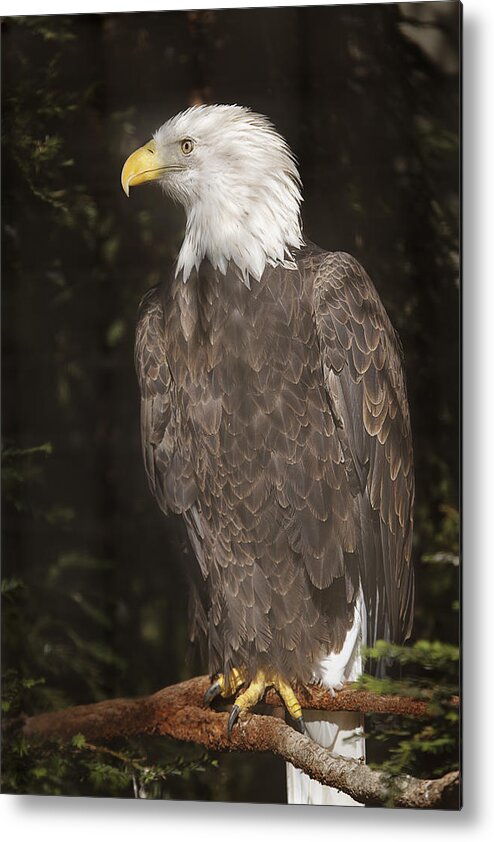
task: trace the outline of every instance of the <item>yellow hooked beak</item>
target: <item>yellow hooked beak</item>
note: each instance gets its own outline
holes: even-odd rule
[[[156,143],[153,139],[146,144],[131,154],[126,161],[123,167],[121,175],[121,181],[122,187],[127,196],[129,196],[130,187],[134,186],[147,182],[158,180],[163,173],[168,168],[159,165],[157,156]]]

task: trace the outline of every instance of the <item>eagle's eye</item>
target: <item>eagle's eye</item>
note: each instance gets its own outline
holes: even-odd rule
[[[181,146],[181,150],[184,155],[188,155],[193,151],[194,147],[194,141],[188,138],[182,140],[180,146]]]

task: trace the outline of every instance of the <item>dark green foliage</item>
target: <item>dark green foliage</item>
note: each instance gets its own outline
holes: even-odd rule
[[[174,798],[186,797],[187,787],[194,787],[196,775],[214,767],[217,763],[197,747],[184,747],[162,739],[142,740],[134,746],[127,741],[122,747],[88,745],[83,735],[76,735],[69,747],[56,742],[40,745],[30,743],[22,733],[24,716],[44,710],[51,710],[84,700],[97,700],[107,697],[104,683],[125,670],[125,662],[113,648],[111,638],[111,621],[96,583],[113,565],[82,552],[72,551],[59,554],[47,568],[43,579],[37,579],[30,567],[26,571],[26,582],[16,578],[4,578],[1,584],[4,652],[2,686],[3,742],[2,791],[11,793],[96,795],[129,797]],[[45,445],[25,449],[7,449],[4,453],[4,479],[9,502],[17,511],[21,508],[22,490],[26,482],[44,484],[43,468],[38,464],[41,455],[52,454],[51,446]],[[53,518],[53,507],[28,512],[27,517],[44,520],[57,531],[68,517]],[[49,615],[42,606],[50,607]]]
[[[399,647],[379,641],[374,648],[367,650],[368,658],[385,659],[390,678],[380,679],[365,675],[358,682],[365,688],[380,694],[397,694],[427,700],[430,715],[422,717],[397,717],[389,715],[374,715],[366,718],[366,730],[368,734],[367,748],[371,766],[393,774],[405,773],[424,778],[435,778],[459,767],[459,708],[451,702],[459,692],[459,647],[437,641],[417,640],[413,646]]]
[[[27,793],[41,795],[79,794],[87,796],[157,798],[185,798],[190,787],[194,787],[196,777],[218,763],[197,747],[180,745],[158,738],[149,738],[138,741],[127,741],[120,746],[115,744],[95,745],[86,741],[82,734],[75,735],[69,746],[55,741],[40,745],[29,741],[21,732],[22,722],[21,712],[32,706],[36,709],[39,703],[33,690],[44,683],[42,679],[22,679],[12,670],[4,676],[3,684],[4,698],[2,703],[5,725],[3,744],[4,758],[2,773],[2,791],[9,793]]]
[[[455,683],[456,660],[448,672],[440,659],[458,645],[458,72],[458,3],[385,5],[9,18],[2,23],[3,532],[2,577],[4,739],[3,784],[4,791],[133,796],[142,783],[149,797],[284,801],[283,764],[273,758],[222,756],[217,769],[200,752],[163,740],[91,748],[79,742],[70,747],[28,745],[20,735],[20,715],[118,696],[142,695],[203,670],[196,653],[188,654],[186,565],[191,557],[180,521],[162,518],[146,487],[140,453],[138,392],[133,367],[133,338],[136,309],[142,294],[170,271],[182,234],[183,216],[155,190],[144,188],[127,201],[118,179],[124,158],[167,118],[201,95],[210,102],[239,102],[269,115],[297,153],[304,185],[305,233],[322,247],[351,251],[370,272],[404,344],[417,470],[416,538],[417,602],[414,641],[442,641],[414,646],[400,668],[407,683],[440,685],[445,698]],[[371,760],[426,775],[454,765],[457,724],[440,698],[437,717],[426,722],[369,722]],[[431,53],[427,21],[439,39]]]

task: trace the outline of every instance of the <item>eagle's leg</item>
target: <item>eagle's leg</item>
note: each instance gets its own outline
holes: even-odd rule
[[[300,705],[291,686],[279,674],[258,670],[254,678],[245,690],[238,696],[230,714],[228,725],[228,736],[230,736],[234,725],[240,713],[251,709],[261,700],[267,687],[272,686],[276,689],[283,701],[290,716],[301,733],[305,733],[305,726]]]
[[[237,697],[231,711],[228,723],[228,735],[230,736],[234,725],[240,713],[252,709],[261,701],[267,687],[273,686],[279,694],[295,726],[301,733],[305,733],[305,725],[300,704],[290,684],[276,672],[258,670],[253,679],[245,689]],[[246,682],[246,671],[242,668],[232,668],[228,675],[221,673],[217,674],[204,696],[204,703],[207,707],[219,696],[226,699],[234,695]]]
[[[216,675],[211,685],[206,692],[204,696],[204,705],[209,706],[217,696],[221,695],[225,699],[234,695],[237,691],[245,682],[245,675],[244,670],[233,667],[230,671],[228,676],[222,673]]]
[[[277,681],[272,684],[276,689],[281,697],[290,716],[294,721],[297,728],[301,733],[305,733],[305,724],[303,718],[301,706],[290,684],[279,677]]]

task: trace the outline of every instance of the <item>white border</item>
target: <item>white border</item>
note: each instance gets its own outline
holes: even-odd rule
[[[492,321],[494,311],[492,239],[494,183],[493,176],[494,142],[492,109],[494,81],[494,3],[490,0],[465,0],[464,7],[464,244],[464,553],[466,566],[464,596],[464,687],[467,703],[465,727],[465,807],[461,813],[440,813],[312,808],[178,802],[153,802],[2,795],[0,799],[0,823],[2,838],[24,838],[38,842],[84,842],[109,836],[118,842],[134,842],[135,838],[186,839],[189,834],[200,842],[233,836],[239,842],[249,842],[262,836],[269,840],[314,839],[319,832],[322,839],[350,831],[352,842],[357,834],[367,841],[416,842],[417,831],[433,835],[435,842],[464,838],[465,834],[483,837],[494,824],[494,796],[492,792],[492,730],[490,710],[494,695],[479,677],[493,675],[492,604],[494,562],[492,544],[494,466],[492,448],[494,408],[490,399],[493,390],[494,332]],[[334,3],[260,2],[193,2],[187,3],[90,1],[80,2],[28,2],[3,0],[1,15],[56,13],[128,11],[249,6],[338,5]]]

